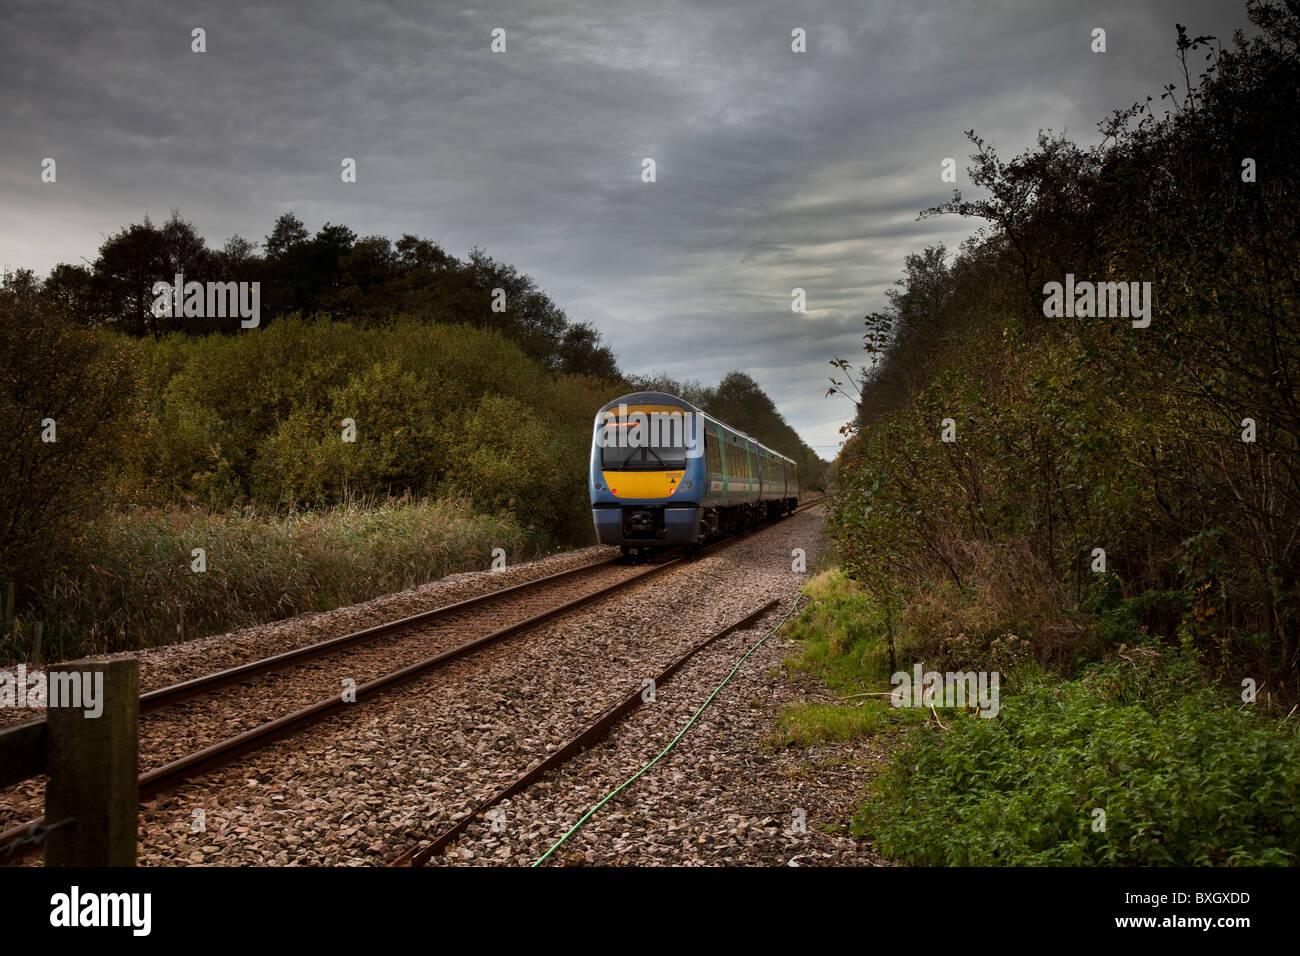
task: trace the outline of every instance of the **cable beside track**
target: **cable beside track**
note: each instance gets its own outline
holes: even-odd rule
[[[422,866],[456,840],[474,821],[483,817],[487,810],[504,800],[526,789],[546,774],[604,739],[615,726],[640,705],[642,690],[638,687],[599,716],[590,724],[560,748],[525,772],[508,786],[482,802],[450,828],[425,846],[412,848],[392,862],[390,866]],[[656,687],[663,685],[694,656],[716,641],[734,632],[748,628],[776,608],[780,602],[773,600],[736,622],[695,644],[653,678]]]

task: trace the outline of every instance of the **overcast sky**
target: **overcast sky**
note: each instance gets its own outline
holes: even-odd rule
[[[881,306],[906,254],[942,241],[953,251],[976,225],[953,218],[916,222],[917,211],[951,194],[939,177],[942,158],[956,157],[962,186],[970,148],[962,133],[972,126],[1009,158],[1050,128],[1093,143],[1098,120],[1175,80],[1174,22],[1227,39],[1245,23],[1244,6],[1232,0],[936,3],[923,0],[654,2],[376,3],[313,2],[296,4],[60,2],[0,0],[0,265],[46,273],[56,262],[92,259],[105,236],[148,215],[158,223],[175,207],[217,248],[233,233],[261,241],[280,212],[293,210],[313,232],[328,220],[367,234],[427,236],[461,257],[474,245],[532,275],[573,320],[591,321],[615,350],[622,369],[715,383],[731,368],[750,372],[800,434],[826,458],[835,455],[849,402],[823,398],[831,356],[861,356],[862,316]],[[56,158],[57,184],[40,183],[41,160]],[[357,159],[358,182],[341,183],[342,158]],[[807,314],[790,311],[792,288],[806,289]],[[1106,29],[1107,53],[1090,52],[1094,27]],[[194,27],[206,29],[206,54],[190,52]],[[806,30],[807,53],[791,52],[793,29]],[[505,29],[506,52],[490,52],[493,28]],[[656,160],[656,183],[640,179],[646,156]]]

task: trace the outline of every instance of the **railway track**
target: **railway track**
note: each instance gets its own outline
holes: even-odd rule
[[[647,564],[626,565],[617,559],[585,565],[141,694],[141,756],[140,797],[143,802],[289,736],[512,635],[518,634],[664,571],[699,559],[764,530],[766,525],[715,542],[691,554]],[[0,834],[0,846],[31,835],[44,821],[39,817]],[[189,729],[203,723],[203,709],[219,711],[203,740]],[[273,684],[295,670],[301,681],[289,692]],[[353,681],[350,700],[341,690],[341,676]],[[792,515],[817,506],[824,498],[802,504]],[[260,683],[271,691],[261,696],[249,691]],[[298,705],[284,713],[286,698]]]
[[[610,733],[614,727],[643,702],[642,689],[638,686],[622,699],[607,709],[578,733],[546,757],[526,770],[507,785],[477,805],[454,824],[430,841],[417,843],[392,862],[391,866],[422,866],[453,843],[476,821],[481,820],[492,807],[523,791],[550,772],[597,743]],[[777,608],[780,602],[773,600],[732,624],[699,641],[653,677],[656,688],[665,685],[678,670],[705,648],[730,634],[750,627]]]

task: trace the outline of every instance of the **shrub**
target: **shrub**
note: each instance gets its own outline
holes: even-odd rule
[[[136,381],[129,353],[115,347],[115,337],[73,326],[51,308],[22,306],[9,292],[0,293],[0,433],[0,586],[14,581],[18,595],[27,595],[60,560],[67,545],[77,537],[79,520],[101,508],[111,493],[115,462],[132,451],[141,438]],[[42,440],[46,419],[53,419],[54,442]]]
[[[913,733],[858,814],[854,830],[871,837],[884,854],[909,863],[935,865],[1260,865],[1300,863],[1300,738],[1295,723],[1261,718],[1240,709],[1240,701],[1198,683],[1188,663],[1152,664],[1149,654],[1132,663],[1121,660],[1096,669],[1087,679],[1056,685],[1041,682],[1024,694],[1004,698],[998,719],[955,718],[946,732],[927,727]],[[1093,831],[1097,809],[1105,811],[1105,830]]]

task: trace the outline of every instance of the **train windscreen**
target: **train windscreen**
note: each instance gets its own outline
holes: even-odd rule
[[[672,471],[683,470],[686,465],[685,449],[681,447],[672,448],[643,446],[631,448],[605,447],[601,449],[601,469],[616,471],[645,470],[665,470]]]
[[[697,446],[702,452],[703,429],[690,420],[691,416],[669,406],[621,406],[622,416],[612,411],[606,413],[603,427],[598,434],[601,468],[614,471],[657,470],[677,471],[685,469],[688,457]]]

